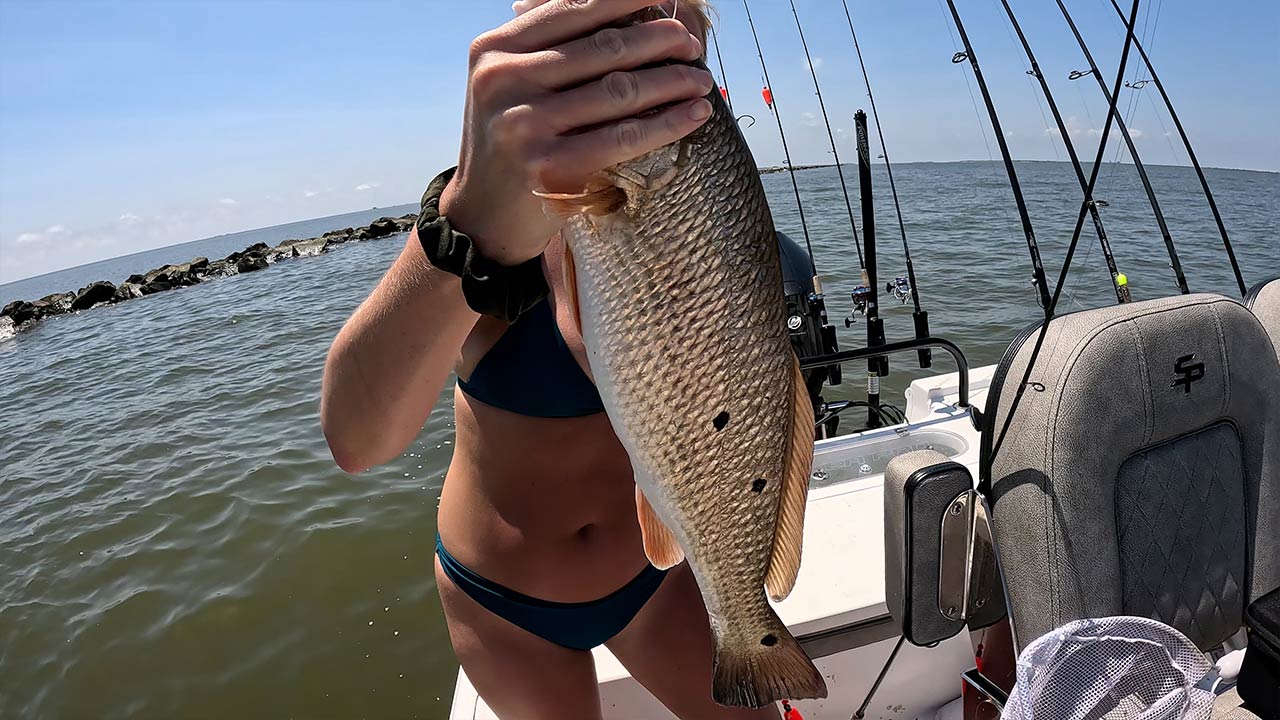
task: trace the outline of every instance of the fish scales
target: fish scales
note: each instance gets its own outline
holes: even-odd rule
[[[629,454],[640,489],[689,562],[706,603],[717,645],[714,697],[723,704],[762,705],[777,699],[825,696],[823,680],[770,607],[764,589],[778,530],[780,509],[793,450],[798,398],[802,397],[808,425],[803,483],[812,457],[812,416],[785,327],[786,312],[777,238],[756,165],[719,91],[711,92],[712,118],[685,140],[614,169],[605,182],[621,190],[608,208],[570,215],[564,232],[588,361],[613,426]]]

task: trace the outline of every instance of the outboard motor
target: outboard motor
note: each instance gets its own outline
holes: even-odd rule
[[[814,287],[811,258],[804,248],[787,235],[779,231],[778,235],[785,297],[788,315],[787,324],[793,349],[801,360],[837,352],[838,346],[835,327],[828,322],[824,295]],[[803,371],[808,392],[818,419],[828,415],[821,391],[824,384],[839,385],[842,381],[841,367],[837,364]],[[833,415],[818,428],[818,438],[834,437],[839,419]]]

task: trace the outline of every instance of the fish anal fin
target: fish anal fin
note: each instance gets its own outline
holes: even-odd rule
[[[646,555],[655,568],[662,570],[673,567],[684,561],[684,553],[671,530],[659,518],[638,485],[635,492],[638,519],[641,528],[644,548]]]
[[[814,415],[806,386],[797,361],[793,361],[793,411],[787,458],[771,557],[765,580],[766,589],[771,599],[778,601],[788,596],[793,588],[800,568],[804,519],[813,457]]]
[[[581,311],[578,298],[576,262],[571,248],[567,242],[563,242],[562,268],[566,301],[576,329],[581,335],[582,329]]]
[[[576,193],[556,193],[537,191],[533,193],[542,200],[547,213],[554,216],[569,217],[580,215],[597,216],[604,216],[614,213],[626,203],[627,197],[623,190],[611,184],[605,186]]]

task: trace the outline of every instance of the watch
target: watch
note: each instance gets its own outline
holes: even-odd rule
[[[430,264],[438,269],[461,278],[463,295],[469,307],[478,313],[503,319],[510,323],[544,299],[549,291],[542,268],[541,255],[514,266],[506,266],[483,256],[475,247],[469,236],[454,229],[447,218],[441,215],[439,209],[441,196],[456,172],[456,166],[443,172],[430,183],[422,198],[416,226],[419,240]]]

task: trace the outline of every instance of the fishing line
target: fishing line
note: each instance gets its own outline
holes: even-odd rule
[[[726,102],[730,110],[730,113],[736,115],[728,88],[728,81],[724,62],[722,57],[717,33],[714,24],[711,24],[710,30],[716,55],[720,70],[721,87],[721,91]]]
[[[1099,204],[1093,195],[1067,127],[1031,46],[1008,0],[999,0],[1005,12],[1031,67],[1027,74],[1029,78],[1035,78],[1052,113],[1079,184],[1098,239],[1098,244],[1104,256],[1114,292],[1119,303],[1126,303],[1131,300],[1127,277],[1118,270],[1106,231],[1098,208]]]
[[[846,0],[841,0],[844,9],[866,88],[873,119],[876,125],[878,136],[890,186],[903,248],[911,299],[913,304],[913,317],[917,340],[929,337],[928,313],[922,309],[912,256],[909,245],[899,198],[883,130],[860,45]],[[932,350],[918,350],[918,360],[922,369],[932,366]]]
[[[1087,60],[1090,70],[1082,74],[1073,73],[1073,76],[1093,75],[1110,109],[1106,130],[1110,128],[1112,118],[1120,131],[1146,193],[1168,253],[1179,291],[1183,294],[1189,294],[1190,290],[1173,240],[1158,200],[1130,132],[1117,108],[1118,94],[1123,76],[1117,84],[1117,90],[1109,91],[1104,81],[1089,49],[1073,19],[1062,0],[1055,0]],[[1132,26],[1126,32],[1125,57],[1127,61],[1129,48],[1136,45]],[[1109,134],[1104,131],[1104,139]],[[1078,224],[1077,233],[1081,230]]]
[[[777,123],[787,166],[794,192],[807,250],[809,255],[816,295],[822,292],[809,232],[806,221],[798,183],[785,136],[785,132],[776,101],[772,93],[767,68],[760,43],[749,8],[748,0],[742,0],[752,35],[756,46],[763,74],[764,86],[762,93],[767,105],[774,115]]]
[[[1040,95],[1036,90],[1033,80],[1035,76],[1034,70],[1028,70],[1025,74],[1026,81],[1032,89],[1031,94],[1036,103],[1042,118],[1042,125],[1045,131],[1045,135],[1050,138],[1049,144],[1055,155],[1055,160],[1060,162],[1061,158],[1056,143],[1052,142],[1052,133],[1046,113],[1044,105],[1041,100]],[[1011,45],[1016,46],[1017,42],[1010,27],[1006,25],[1004,28]],[[993,6],[997,6],[997,0],[991,0]]]
[[[1203,170],[1200,164],[1184,127],[1163,84],[1160,79],[1148,54],[1141,43],[1135,41],[1134,46],[1145,64],[1152,82],[1158,90],[1173,121],[1201,185],[1204,195],[1213,215],[1219,231],[1242,297],[1247,293],[1247,287],[1220,211]],[[1110,0],[1122,23],[1127,23],[1124,12],[1116,0]],[[1132,26],[1125,24],[1126,32],[1132,36]]]
[[[985,427],[980,437],[980,466],[979,493],[991,498],[991,470],[992,460],[1002,445],[1017,409],[1029,385],[1029,381],[1037,360],[1043,348],[1052,315],[1060,298],[1080,237],[1087,211],[1088,199],[1081,206],[1070,244],[1048,310],[1049,318],[1042,324],[1034,347],[1016,393],[998,436],[992,437],[992,427]],[[1103,127],[1098,149],[1091,171],[1085,194],[1086,198],[1091,197],[1098,178],[1099,172],[1114,121],[1118,120],[1116,98],[1123,81],[1132,46],[1135,40],[1133,31],[1141,0],[1134,0],[1126,27],[1127,31],[1113,90],[1109,97],[1107,119]],[[982,424],[994,422],[994,414],[999,408],[992,408],[993,418],[983,419]]]
[[[1037,299],[1046,314],[1046,321],[1052,316],[1046,276],[1038,244],[1012,156],[989,90],[984,79],[978,59],[953,0],[946,0],[947,4],[964,47],[964,51],[953,56],[952,62],[958,64],[967,60],[984,99],[991,125],[999,146],[1015,201],[1032,264],[1033,282],[1037,292]]]
[[[835,162],[843,197],[846,207],[864,283],[866,282],[866,265],[864,261],[860,237],[846,183],[833,132],[829,121],[819,83],[801,23],[793,1],[790,4],[805,55],[812,77],[815,91],[829,139],[832,154]]]

